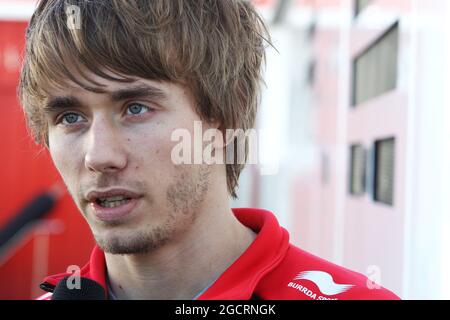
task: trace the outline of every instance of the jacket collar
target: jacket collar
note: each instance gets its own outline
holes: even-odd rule
[[[240,222],[257,233],[257,237],[244,253],[229,267],[199,299],[213,299],[215,300],[228,299],[242,300],[251,298],[253,294],[259,295],[255,288],[261,279],[278,265],[284,257],[289,246],[289,237],[288,233],[284,228],[280,227],[275,217],[271,212],[260,209],[242,208],[244,209],[233,209],[233,211]]]

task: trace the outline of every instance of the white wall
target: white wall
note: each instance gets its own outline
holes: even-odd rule
[[[267,88],[264,94],[259,124],[260,128],[270,128],[279,143],[273,150],[280,150],[280,170],[277,175],[253,179],[257,195],[252,204],[273,210],[290,232],[292,242],[313,253],[349,268],[379,279],[381,284],[406,299],[449,298],[450,266],[450,145],[447,141],[450,134],[450,91],[446,87],[450,80],[450,36],[450,2],[442,0],[374,0],[355,20],[352,15],[353,0],[338,0],[327,2],[304,1],[311,6],[291,11],[283,25],[271,29],[280,54],[268,53]],[[352,60],[390,27],[395,21],[399,21],[398,83],[396,89],[365,102],[355,109],[350,108]],[[360,198],[348,194],[349,167],[349,146],[354,143],[360,143],[370,150],[376,140],[392,136],[396,138],[394,205],[390,206],[375,202],[370,191]],[[312,59],[316,60],[315,85],[311,88],[302,84],[301,76]],[[316,32],[314,38],[308,38],[307,33],[311,21],[316,21]],[[271,145],[265,139],[261,143]]]
[[[445,235],[449,230],[448,216],[450,188],[444,186],[448,180],[449,153],[448,132],[449,122],[448,105],[444,102],[449,70],[444,68],[449,56],[445,49],[449,42],[447,21],[450,17],[449,5],[448,1],[436,0],[415,0],[413,4],[413,10],[410,24],[414,44],[411,65],[415,69],[410,78],[410,128],[409,133],[411,141],[409,146],[408,161],[407,202],[405,228],[405,259],[403,283],[404,298],[417,299],[435,299],[449,297],[446,284],[443,280],[448,278],[442,262],[449,256],[449,245],[444,241]]]

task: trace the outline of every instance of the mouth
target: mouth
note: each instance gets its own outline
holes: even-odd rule
[[[103,192],[90,192],[86,198],[89,202],[90,206],[89,206],[93,213],[99,220],[106,221],[112,221],[124,218],[131,215],[141,200],[142,196],[133,192],[121,189],[116,189]]]
[[[130,202],[133,199],[128,197],[120,196],[114,196],[116,197],[102,198],[97,198],[95,201],[96,204],[104,208],[111,208],[118,207]]]

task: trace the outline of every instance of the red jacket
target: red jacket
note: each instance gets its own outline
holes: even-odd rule
[[[254,230],[258,234],[252,245],[197,299],[232,300],[261,299],[266,300],[279,300],[283,299],[296,300],[311,300],[334,299],[342,300],[357,299],[400,299],[395,294],[383,288],[375,289],[370,289],[368,285],[368,278],[362,274],[351,271],[310,254],[289,243],[289,236],[287,231],[279,225],[274,215],[265,209],[233,209],[234,213],[241,223]],[[90,260],[81,270],[81,276],[89,278],[98,282],[107,290],[105,283],[105,275],[106,267],[104,253],[96,246],[91,255]],[[40,287],[49,292],[38,298],[40,300],[50,300],[53,289],[60,280],[69,274],[65,273],[46,277]]]

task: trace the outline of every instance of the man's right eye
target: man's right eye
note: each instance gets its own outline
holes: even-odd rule
[[[64,125],[69,125],[77,123],[78,118],[81,118],[81,116],[75,113],[66,113],[60,117],[58,122],[62,123]]]

